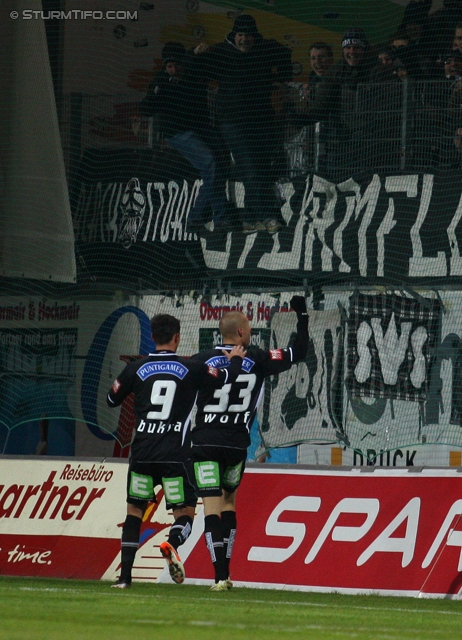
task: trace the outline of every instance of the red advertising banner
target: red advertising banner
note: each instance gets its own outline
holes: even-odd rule
[[[283,468],[272,465],[248,464],[238,496],[238,529],[231,565],[231,578],[236,586],[243,586],[351,593],[375,593],[414,596],[421,595],[439,597],[458,594],[462,586],[462,475],[455,469],[416,468],[410,469],[356,468],[341,470],[296,466]],[[119,573],[121,526],[125,518],[125,491],[127,460],[25,459],[2,457],[0,468],[0,574],[89,579],[114,580]],[[133,575],[134,581],[171,582],[158,546],[167,538],[173,515],[165,510],[163,494],[160,489],[157,494],[158,505],[151,504],[145,515]],[[192,534],[180,551],[185,563],[187,582],[199,584],[213,581],[212,565],[204,542],[202,509],[199,505]]]
[[[126,486],[127,460],[111,461],[67,459],[2,457],[0,468],[0,575],[116,580],[120,566],[120,545],[121,529],[126,513]],[[151,503],[146,511],[142,527],[140,545],[133,574],[135,580],[157,581],[165,571],[165,563],[158,547],[166,538],[173,518],[165,509],[164,493],[159,489],[156,493],[158,504]]]
[[[419,473],[402,470],[378,470],[363,473],[358,469],[343,472],[300,469],[254,468],[247,469],[238,497],[238,532],[234,547],[230,576],[236,585],[257,586],[351,593],[368,592],[411,596],[457,594],[462,585],[462,476],[454,470],[423,470]],[[212,570],[205,544],[201,539],[186,561],[187,577],[192,580],[212,579]]]

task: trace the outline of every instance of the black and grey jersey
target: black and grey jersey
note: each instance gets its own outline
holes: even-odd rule
[[[266,351],[252,346],[247,352],[242,364],[241,372],[234,383],[228,383],[211,395],[200,392],[197,401],[197,411],[192,436],[193,445],[207,445],[222,446],[246,449],[250,443],[249,430],[263,394],[265,377],[278,374],[290,368],[295,361],[292,348],[270,350]],[[229,366],[229,360],[222,354],[222,350],[231,350],[233,345],[221,345],[213,349],[202,352],[193,357],[215,368],[223,369]]]
[[[213,397],[213,393],[225,384],[233,382],[239,374],[242,362],[241,358],[233,356],[231,364],[223,355],[229,366],[221,369],[201,362],[183,358],[171,351],[156,351],[148,356],[128,364],[114,382],[108,393],[107,402],[110,407],[119,406],[130,393],[134,393],[134,408],[136,420],[136,430],[131,449],[131,458],[146,461],[181,461],[188,457],[190,446],[190,426],[192,410],[199,390],[203,390],[204,397]]]

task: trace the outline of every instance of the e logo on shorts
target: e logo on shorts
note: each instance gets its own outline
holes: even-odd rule
[[[240,482],[241,476],[242,462],[237,465],[233,467],[227,467],[227,468],[224,474],[223,481],[225,485],[232,487],[237,486]]]
[[[153,480],[151,476],[147,476],[138,474],[131,472],[130,483],[130,487],[129,492],[131,497],[146,500],[152,499],[154,494],[153,493]]]
[[[194,462],[194,469],[196,481],[199,488],[212,487],[219,487],[220,483],[219,466],[217,462],[209,461],[203,462]]]
[[[174,504],[183,503],[185,499],[184,496],[183,481],[183,477],[177,477],[175,478],[162,478],[162,483],[166,500],[168,503]]]

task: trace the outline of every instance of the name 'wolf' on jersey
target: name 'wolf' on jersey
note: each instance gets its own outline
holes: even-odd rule
[[[188,458],[191,443],[190,430],[191,415],[199,389],[203,391],[205,397],[213,398],[213,393],[225,384],[232,384],[240,373],[242,361],[240,357],[234,356],[230,362],[225,355],[221,356],[228,362],[228,367],[222,369],[196,361],[181,357],[170,351],[156,351],[147,356],[128,364],[114,382],[108,393],[107,402],[110,407],[117,407],[130,393],[134,393],[134,409],[136,420],[135,434],[131,448],[131,458],[148,461],[182,461]]]
[[[250,444],[250,428],[264,391],[264,379],[269,376],[276,375],[285,371],[306,356],[308,341],[308,320],[306,316],[297,322],[297,334],[293,345],[283,349],[265,350],[250,346],[242,363],[242,370],[235,382],[226,384],[211,395],[200,392],[197,401],[197,410],[194,427],[192,431],[192,444],[200,446],[208,445],[246,449]],[[232,349],[233,345],[224,344],[192,356],[191,360],[199,360],[213,367],[225,369],[230,363],[221,351]]]

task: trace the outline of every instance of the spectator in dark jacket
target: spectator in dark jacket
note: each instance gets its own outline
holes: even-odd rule
[[[310,63],[312,71],[310,73],[307,87],[309,95],[309,101],[313,103],[320,83],[332,66],[333,62],[333,54],[332,47],[328,44],[324,42],[315,42],[310,47]]]
[[[363,161],[364,155],[360,142],[357,128],[362,126],[362,118],[358,118],[356,111],[356,92],[359,84],[368,83],[372,67],[374,63],[370,46],[362,29],[354,27],[348,30],[344,35],[342,41],[343,58],[334,64],[323,78],[319,86],[315,100],[305,114],[295,115],[293,121],[299,125],[305,125],[321,121],[325,123],[327,143],[326,160],[324,170],[330,173],[340,168],[353,165],[358,161]],[[348,155],[344,152],[348,146]]]
[[[169,42],[162,49],[163,69],[157,75],[149,87],[146,96],[139,106],[140,113],[145,116],[160,115],[160,129],[170,147],[176,150],[199,171],[203,182],[189,215],[187,229],[192,232],[200,232],[206,222],[205,215],[206,208],[210,205],[213,211],[214,230],[218,228],[225,228],[228,222],[225,217],[227,204],[225,189],[226,178],[219,157],[219,143],[212,129],[208,112],[206,84],[194,75],[194,70],[185,67],[185,48],[181,43]]]
[[[385,82],[393,80],[393,64],[395,53],[392,47],[388,45],[383,46],[378,48],[376,62],[371,72],[370,77],[370,82]]]
[[[453,46],[454,40],[454,31],[457,26],[462,20],[462,0],[443,0],[443,7],[440,9],[430,14],[424,34],[422,38],[422,45],[431,55],[433,59],[438,55],[448,50]]]
[[[282,226],[282,219],[276,200],[270,168],[270,162],[276,139],[275,124],[275,115],[271,100],[275,82],[286,82],[292,78],[291,55],[290,50],[276,41],[264,39],[258,31],[255,21],[251,15],[241,15],[236,19],[232,30],[223,42],[210,47],[202,42],[195,50],[203,77],[219,83],[217,99],[217,116],[223,138],[232,156],[245,188],[245,217],[243,228],[244,233],[252,233],[265,229],[270,233],[276,233]]]
[[[371,70],[374,63],[369,44],[362,29],[352,28],[345,33],[342,40],[343,58],[333,65],[323,79],[319,87],[316,99],[307,114],[309,121],[314,122],[326,119],[327,116],[336,113],[340,110],[342,94],[342,90],[345,86],[354,92],[358,84],[368,82]]]

